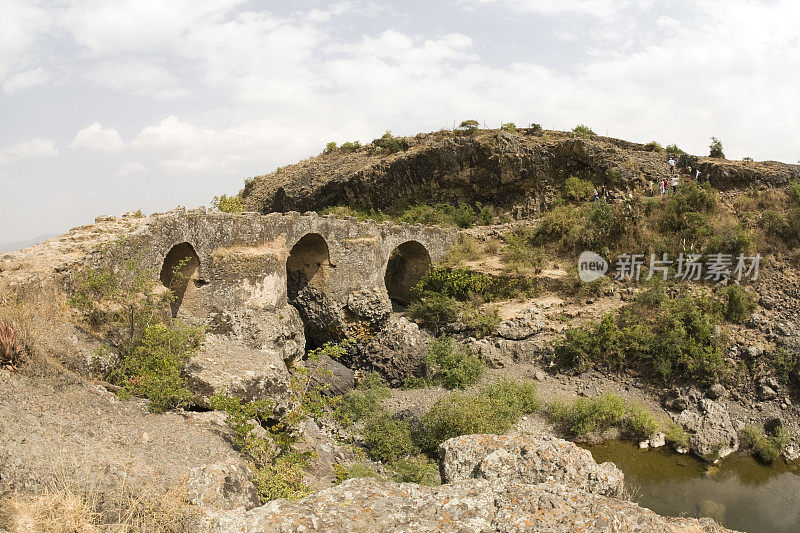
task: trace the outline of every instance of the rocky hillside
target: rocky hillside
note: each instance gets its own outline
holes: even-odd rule
[[[444,130],[402,139],[398,145],[407,149],[392,153],[381,147],[381,140],[350,150],[338,149],[277,170],[273,173],[248,180],[240,195],[247,210],[261,212],[319,210],[327,206],[348,205],[363,208],[384,209],[401,199],[408,202],[452,202],[461,200],[492,205],[519,217],[553,204],[560,187],[569,176],[576,176],[613,189],[628,190],[668,176],[667,153],[653,150],[652,146],[598,136],[577,136],[571,133],[520,129],[513,133],[499,130],[479,130],[471,134]],[[677,165],[697,168],[719,189],[768,185],[781,186],[800,176],[800,166],[773,162],[734,161],[681,154]]]

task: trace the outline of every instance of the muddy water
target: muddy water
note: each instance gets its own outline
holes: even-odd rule
[[[708,465],[690,456],[677,454],[665,449],[641,450],[634,444],[618,441],[610,441],[600,445],[586,446],[598,462],[612,461],[625,473],[625,484],[634,501],[662,515],[699,517],[710,516],[727,527],[751,533],[800,532],[800,473],[795,466],[788,466],[779,460],[771,467],[762,466],[750,457],[733,454],[716,465]]]

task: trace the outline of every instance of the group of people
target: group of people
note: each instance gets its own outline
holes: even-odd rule
[[[670,177],[659,181],[659,189],[660,195],[668,195],[672,189],[673,194],[677,192],[677,189],[681,183],[680,171],[676,171],[676,161],[671,155],[668,161],[670,172]],[[684,167],[687,172],[683,173],[683,183],[690,184],[693,178],[698,184],[702,184],[703,177],[702,172],[698,169],[693,169],[691,166]],[[650,191],[650,195],[654,197],[655,193],[652,179],[649,183]]]
[[[682,182],[687,185],[691,183],[693,179],[701,186],[704,178],[701,171],[689,165],[683,167],[683,173],[680,169],[676,170],[677,163],[674,157],[670,156],[667,162],[669,166],[669,177],[658,180],[659,193],[663,196],[670,194],[671,191],[675,195]],[[605,186],[595,186],[593,193],[593,202],[597,202],[605,198],[606,194]],[[649,192],[650,196],[655,196],[655,185],[653,180],[649,180]]]

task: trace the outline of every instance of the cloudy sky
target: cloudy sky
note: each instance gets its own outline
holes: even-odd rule
[[[602,134],[640,141],[674,142],[691,153],[706,154],[712,134],[722,140],[728,157],[798,161],[800,154],[800,4],[795,0],[640,0],[496,0],[275,2],[235,0],[0,0],[0,243],[60,231],[92,221],[95,216],[140,209],[147,213],[183,206],[208,205],[212,195],[238,192],[244,179],[319,153],[326,142],[357,139],[367,143],[387,130],[408,135],[447,127],[473,117],[492,127],[509,121],[565,130],[583,122]]]

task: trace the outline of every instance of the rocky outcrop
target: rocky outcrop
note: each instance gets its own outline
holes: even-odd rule
[[[688,431],[693,432],[690,441],[690,449],[700,457],[711,462],[724,457],[737,450],[739,446],[738,435],[727,410],[719,403],[709,399],[702,399],[699,403],[699,412],[687,409],[676,416],[675,420]]]
[[[445,131],[421,135],[406,140],[410,147],[407,151],[389,155],[365,147],[352,153],[323,154],[250,181],[241,193],[246,209],[263,212],[317,210],[332,205],[358,205],[366,208],[385,209],[401,198],[408,201],[431,202],[476,201],[501,207],[518,216],[529,215],[553,204],[559,187],[568,176],[574,175],[613,189],[625,189],[636,183],[654,182],[668,176],[667,154],[649,151],[644,145],[599,136],[577,137],[570,133],[549,131],[545,137],[527,129],[517,134],[494,130],[483,130],[471,135],[458,135]],[[679,167],[690,165],[701,170],[717,188],[746,187],[756,184],[785,185],[800,176],[800,166],[771,162],[744,162],[702,157],[687,156],[679,159]]]
[[[185,370],[190,386],[198,395],[197,403],[206,407],[212,394],[224,391],[245,401],[272,399],[279,408],[284,401],[289,385],[289,375],[282,354],[274,350],[256,350],[235,341],[215,335],[208,335],[204,344],[199,353],[190,360]]]
[[[514,435],[470,435],[450,439],[440,446],[440,467],[443,482],[448,483],[472,478],[488,480],[495,484],[518,483],[530,484],[545,483],[561,483],[571,485],[588,492],[606,495],[618,495],[622,492],[624,475],[613,463],[596,464],[589,451],[582,449],[570,442],[550,436]]]
[[[214,533],[349,531],[479,532],[566,531],[719,532],[728,531],[709,519],[669,518],[660,516],[633,503],[601,494],[614,489],[622,474],[612,466],[596,465],[588,452],[581,453],[577,447],[567,442],[530,437],[506,438],[482,435],[455,438],[444,444],[440,467],[453,481],[435,488],[408,483],[383,482],[370,478],[350,479],[338,486],[315,493],[298,502],[278,500],[248,511],[244,509],[205,513],[203,527]],[[562,465],[571,465],[567,474],[563,473]]]
[[[350,367],[379,372],[393,385],[399,385],[408,377],[418,375],[422,372],[425,350],[431,337],[428,333],[420,329],[418,325],[402,316],[392,316],[386,323],[382,330],[354,347],[346,362]]]

